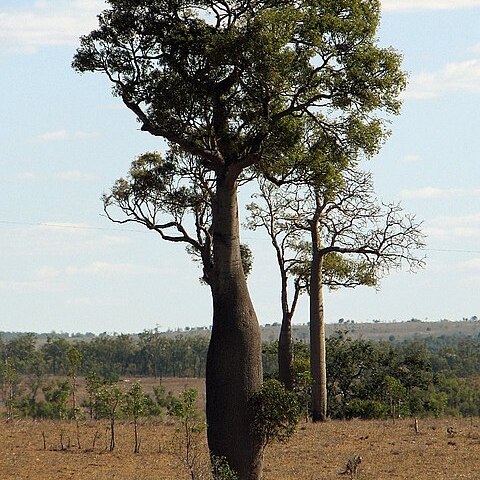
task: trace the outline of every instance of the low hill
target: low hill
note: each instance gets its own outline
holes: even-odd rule
[[[384,323],[380,322],[372,323],[360,323],[348,322],[333,324],[327,324],[326,329],[327,337],[338,331],[346,331],[353,338],[363,338],[369,340],[401,341],[408,339],[420,339],[430,337],[450,336],[480,338],[480,322],[474,316],[475,320],[453,321],[446,320],[437,322],[415,320],[400,322]],[[50,336],[63,337],[67,339],[90,340],[97,336],[91,332],[84,334],[78,333],[74,334],[50,332],[35,334],[38,342],[42,343]],[[173,336],[182,335],[186,336],[195,335],[210,336],[210,327],[187,328],[183,329],[170,330],[162,333],[166,336]],[[277,341],[280,331],[280,323],[274,323],[261,326],[263,342]],[[293,335],[296,340],[308,342],[309,338],[309,324],[293,325]],[[21,334],[21,332],[0,332],[0,336],[5,342]],[[133,338],[138,334],[132,334]],[[113,333],[107,335],[118,335]]]
[[[347,331],[352,338],[362,338],[370,340],[377,340],[400,341],[408,339],[420,339],[429,337],[456,336],[480,337],[480,321],[447,321],[433,322],[410,321],[406,322],[386,323],[353,323],[327,324],[326,329],[327,337],[337,331]],[[277,340],[280,328],[279,324],[262,326],[262,336],[265,341]],[[308,342],[309,336],[309,325],[293,325],[293,335],[298,340]]]

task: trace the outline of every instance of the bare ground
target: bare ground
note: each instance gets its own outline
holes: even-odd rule
[[[332,421],[322,424],[302,424],[293,439],[287,445],[277,444],[267,448],[264,472],[264,480],[341,480],[350,476],[341,474],[350,456],[361,455],[363,460],[359,468],[358,478],[365,480],[408,479],[480,479],[480,419],[469,419],[432,419],[420,420],[420,434],[415,433],[412,420],[384,421]],[[0,421],[0,479],[5,480],[45,480],[74,478],[78,480],[140,480],[187,479],[188,475],[170,447],[175,428],[170,424],[148,422],[140,426],[141,450],[139,454],[133,454],[133,429],[131,423],[118,424],[117,446],[113,453],[107,452],[108,434],[105,423],[85,422],[79,425],[80,449],[77,443],[76,424],[71,422]],[[450,426],[455,431],[450,435],[446,432]]]
[[[434,418],[419,420],[419,434],[415,433],[412,419],[381,421],[332,421],[317,424],[301,423],[296,434],[288,444],[275,444],[267,448],[265,457],[264,480],[343,480],[351,477],[342,473],[349,458],[359,454],[363,459],[356,478],[363,480],[387,480],[391,479],[420,480],[480,479],[480,418]],[[177,455],[173,453],[172,440],[175,435],[175,426],[165,418],[161,421],[144,421],[139,428],[141,446],[139,454],[133,454],[133,425],[128,422],[118,422],[116,448],[108,453],[109,433],[107,422],[80,422],[78,428],[75,422],[40,421],[22,420],[10,422],[0,419],[0,480],[60,480],[72,478],[76,480],[181,480],[190,478]],[[204,408],[204,379],[163,379],[162,384],[176,395],[187,386],[198,389],[199,408]],[[151,393],[154,386],[160,383],[159,379],[143,378],[131,378],[120,381],[127,390],[132,382],[140,381],[147,392]],[[84,384],[81,380],[79,397],[85,397]],[[202,461],[207,464],[206,449]]]

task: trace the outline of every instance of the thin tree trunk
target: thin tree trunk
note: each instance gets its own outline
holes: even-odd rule
[[[72,385],[71,390],[72,404],[72,408],[73,414],[75,421],[77,418],[77,411],[76,394],[77,382],[76,375],[72,375]]]
[[[212,457],[223,457],[237,474],[240,480],[257,480],[261,478],[262,466],[262,447],[260,439],[253,435],[251,426],[253,414],[250,403],[251,396],[261,386],[262,380],[261,345],[260,331],[256,315],[250,298],[242,265],[240,253],[239,228],[236,185],[228,185],[224,178],[219,175],[213,211],[214,261],[214,276],[212,284],[213,310],[213,325],[207,358],[206,379],[206,406],[208,443]]]
[[[319,214],[317,213],[313,222],[311,230],[312,240],[312,258],[310,288],[310,366],[313,383],[312,388],[312,417],[313,421],[325,421],[327,418],[327,394],[325,334],[325,325],[323,295],[323,283],[322,276],[323,256],[321,253],[321,242],[319,228]]]
[[[280,270],[281,278],[281,293],[282,315],[282,320],[278,346],[278,357],[279,379],[285,386],[288,390],[293,390],[294,386],[293,346],[292,343],[292,328],[291,324],[295,307],[294,305],[290,311],[288,301],[288,282],[284,259],[280,249],[275,241],[274,245],[277,252],[277,259]]]
[[[293,390],[294,386],[294,372],[293,355],[292,332],[292,315],[288,312],[284,312],[282,320],[281,328],[279,337],[278,352],[279,379],[285,386],[288,390]]]
[[[111,452],[114,450],[115,446],[115,423],[114,419],[110,419],[110,428],[111,430],[110,435],[111,433],[110,440],[110,446],[109,448]]]
[[[139,453],[139,449],[138,432],[138,423],[136,415],[134,418],[134,453]]]

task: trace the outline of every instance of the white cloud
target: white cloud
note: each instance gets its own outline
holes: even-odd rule
[[[35,276],[37,279],[46,281],[54,279],[58,277],[61,273],[61,271],[55,268],[47,266],[46,266],[39,269],[35,272]]]
[[[96,15],[102,11],[105,6],[104,0],[57,0],[53,1],[39,0],[23,6],[7,7],[0,7],[0,53],[33,53],[42,47],[51,46],[77,45],[79,36],[87,33],[98,25]]]
[[[478,43],[474,45],[468,49],[471,52],[476,53],[480,53],[480,43]]]
[[[80,306],[92,305],[94,303],[90,298],[86,297],[78,297],[76,298],[68,299],[66,302],[67,305]]]
[[[81,172],[77,170],[70,171],[60,172],[54,175],[54,180],[67,181],[92,181],[97,180],[95,176],[87,173]]]
[[[53,131],[44,133],[36,136],[35,139],[39,141],[42,141],[47,142],[52,141],[65,140],[66,139],[68,134],[66,130],[60,130],[58,131]]]
[[[146,267],[125,263],[121,263],[117,264],[105,262],[94,262],[94,263],[81,267],[70,266],[65,269],[66,273],[70,275],[84,274],[101,275],[116,275],[139,274],[153,272],[157,270],[151,267]]]
[[[64,286],[56,282],[51,282],[50,279],[46,279],[38,278],[40,279],[28,280],[18,280],[0,281],[0,289],[17,292],[29,292],[33,291],[46,292],[57,292],[64,291]]]
[[[95,138],[99,137],[99,135],[97,132],[93,132],[75,131],[70,134],[70,138],[77,140],[83,140]]]
[[[446,238],[450,240],[453,238],[470,239],[476,239],[480,238],[480,213],[478,214],[450,217],[437,217],[426,222],[424,230],[429,238]]]
[[[16,174],[15,178],[18,180],[33,180],[37,178],[36,174],[32,172],[23,172]]]
[[[431,73],[423,72],[413,76],[406,91],[405,96],[407,98],[427,99],[440,97],[450,92],[463,92],[476,94],[480,93],[480,59],[473,59],[462,62],[446,64],[441,70]]]
[[[404,155],[401,159],[401,161],[407,163],[411,163],[416,162],[420,160],[420,156],[415,154],[406,154],[408,155]]]
[[[97,132],[88,132],[80,131],[70,132],[64,129],[62,130],[52,131],[41,134],[34,137],[35,140],[43,142],[59,141],[70,140],[83,140],[95,138],[99,136]]]
[[[480,8],[480,0],[382,0],[382,9],[385,11],[407,11],[430,10],[453,10],[471,8]]]
[[[46,222],[34,227],[37,229],[42,231],[46,233],[54,233],[55,231],[60,232],[71,235],[80,235],[84,236],[88,234],[89,226],[85,224],[68,223],[68,222],[63,223],[61,222]]]
[[[12,226],[0,237],[0,251],[4,257],[16,258],[37,257],[44,259],[48,257],[57,259],[66,258],[75,258],[80,254],[93,255],[102,257],[110,254],[117,249],[123,249],[132,242],[132,238],[125,232],[104,231],[84,224],[51,222],[47,222],[43,224],[27,226],[22,225]]]
[[[480,273],[480,258],[477,257],[461,263],[461,268],[468,271],[475,271]]]
[[[59,182],[57,181],[66,182],[92,182],[97,181],[98,177],[92,173],[88,173],[77,170],[70,170],[68,171],[62,171],[55,173],[46,175],[42,173],[28,172],[21,172],[12,176],[16,180],[21,181],[28,182],[35,181],[48,182],[52,181]]]
[[[401,198],[408,199],[421,199],[438,198],[445,197],[448,193],[448,191],[433,187],[424,187],[419,189],[411,190],[402,190],[400,193]]]
[[[406,199],[422,199],[445,198],[458,198],[480,196],[480,189],[445,189],[429,186],[411,190],[405,189],[400,192],[401,198]]]

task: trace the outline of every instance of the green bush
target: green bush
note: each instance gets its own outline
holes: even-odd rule
[[[214,480],[238,480],[238,476],[229,465],[224,457],[212,457],[212,473]]]
[[[255,434],[260,437],[264,448],[273,440],[284,442],[288,441],[295,431],[297,425],[301,414],[301,407],[299,403],[297,395],[293,392],[289,391],[277,380],[267,380],[253,396],[251,401],[254,414],[253,427]]]
[[[390,413],[390,409],[389,405],[382,401],[357,398],[350,401],[347,406],[345,414],[347,418],[360,418],[364,419],[387,418]]]
[[[73,414],[72,409],[68,408],[67,404],[70,393],[70,383],[67,381],[58,381],[42,387],[45,399],[40,401],[27,397],[20,398],[16,403],[16,409],[21,416],[30,417],[36,419],[63,419],[72,418]]]

